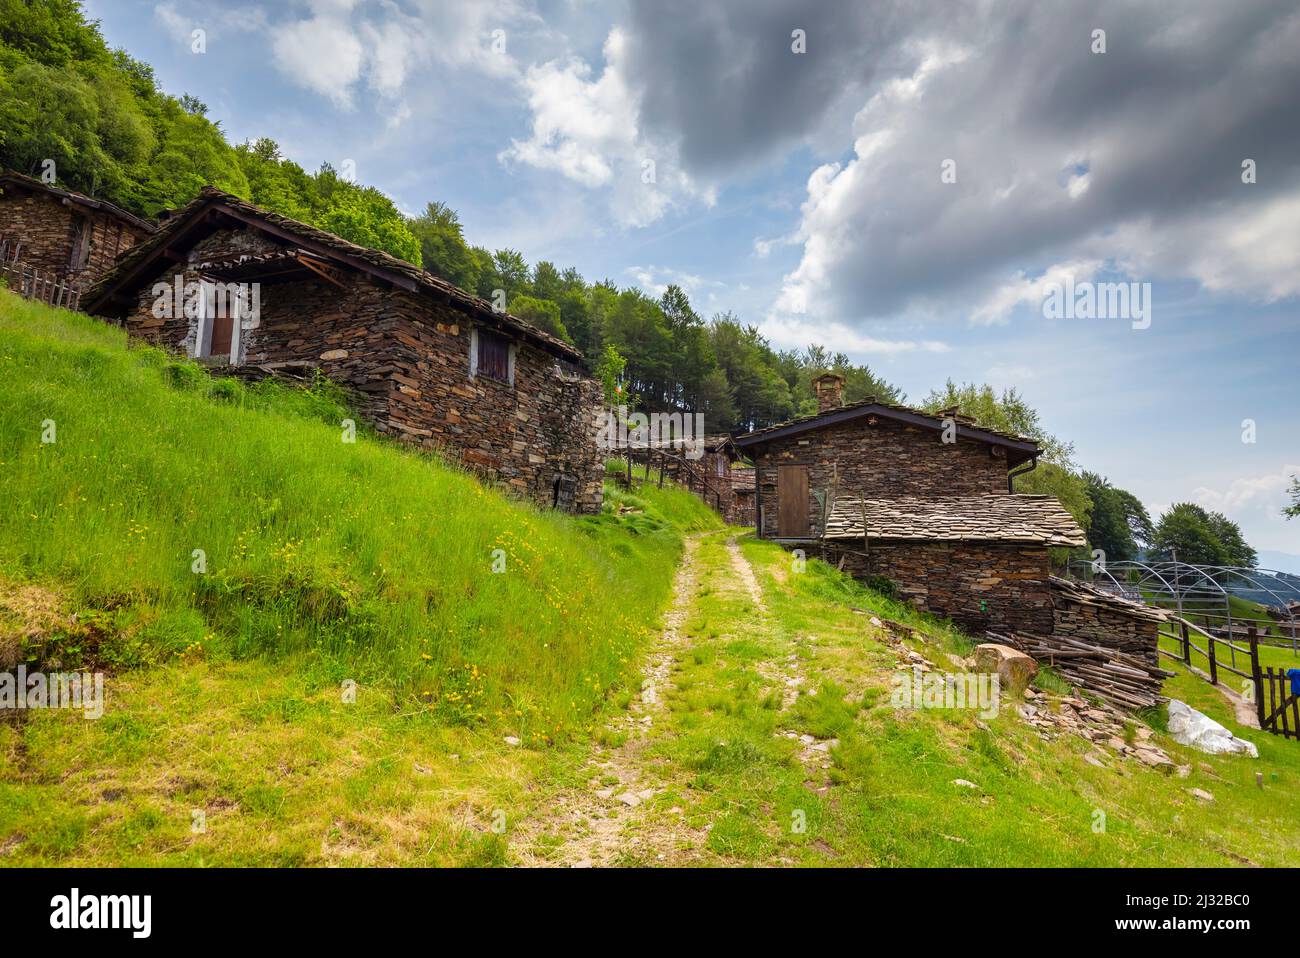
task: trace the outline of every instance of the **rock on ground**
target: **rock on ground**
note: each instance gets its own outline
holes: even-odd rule
[[[1025,653],[1005,645],[986,643],[976,647],[974,651],[975,669],[981,672],[995,672],[999,675],[1001,683],[1010,688],[1023,689],[1036,674],[1038,669],[1035,660]]]

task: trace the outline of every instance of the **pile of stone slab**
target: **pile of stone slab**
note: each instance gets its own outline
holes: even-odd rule
[[[1069,636],[1089,643],[1109,647],[1126,654],[1144,659],[1151,665],[1158,665],[1159,630],[1166,617],[1161,610],[1125,598],[1082,581],[1052,576],[1049,581],[1053,608],[1053,635]]]
[[[1096,705],[1074,696],[1057,696],[1047,692],[1026,690],[1024,703],[1018,706],[1019,716],[1046,740],[1053,740],[1063,734],[1074,735],[1094,743],[1095,749],[1083,758],[1090,764],[1099,767],[1108,767],[1107,760],[1111,755],[1121,759],[1133,759],[1147,766],[1170,772],[1177,771],[1181,778],[1190,772],[1190,767],[1179,767],[1153,740],[1153,732],[1148,726],[1127,720],[1123,710],[1117,710],[1106,704]]]

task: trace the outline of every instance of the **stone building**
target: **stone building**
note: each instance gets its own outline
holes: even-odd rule
[[[1050,633],[1054,626],[1054,601],[1048,548],[1077,547],[1086,543],[1081,529],[1054,497],[1003,494],[872,499],[844,496],[836,499],[821,542],[823,558],[864,582],[880,576],[895,584],[899,597],[928,612],[950,619],[976,635],[987,630]]]
[[[154,225],[109,203],[72,191],[48,185],[38,180],[13,172],[2,172],[0,178],[0,254],[6,262],[39,272],[42,276],[83,289],[90,286],[112,267],[117,257],[157,231]]]
[[[998,495],[1010,492],[1012,476],[1032,469],[1041,450],[1033,440],[981,428],[954,410],[936,415],[871,399],[846,405],[840,403],[841,376],[826,373],[815,381],[820,412],[738,436],[734,441],[740,453],[752,459],[756,469],[757,526],[760,537],[791,541],[810,541],[820,538],[832,504],[841,494],[871,498]]]
[[[1054,497],[1013,494],[1013,478],[1035,467],[1040,450],[1033,440],[980,427],[954,409],[934,414],[872,399],[846,405],[841,402],[842,377],[828,372],[814,380],[819,412],[737,437],[736,447],[754,461],[758,534],[790,546],[817,550],[826,559],[860,580],[888,579],[900,596],[922,610],[949,618],[975,634],[987,630],[1050,632],[1053,627],[1050,548],[1082,547],[1086,540],[1076,522]]]
[[[602,389],[580,368],[581,354],[571,345],[412,265],[207,187],[188,205],[172,214],[152,238],[129,251],[83,300],[88,311],[118,320],[130,333],[244,376],[319,371],[352,392],[362,413],[383,433],[435,449],[520,495],[567,511],[599,512],[603,496],[603,461],[595,433]]]

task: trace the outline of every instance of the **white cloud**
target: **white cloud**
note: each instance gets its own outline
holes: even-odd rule
[[[769,239],[757,237],[753,240],[753,251],[755,256],[760,259],[766,259],[774,249],[779,247],[796,245],[800,242],[798,234],[790,234]]]
[[[1275,510],[1280,514],[1287,501],[1285,493],[1290,484],[1290,476],[1300,474],[1300,465],[1286,465],[1281,472],[1234,479],[1224,491],[1199,486],[1193,493],[1196,502],[1204,507],[1229,514],[1235,509],[1261,507]]]
[[[206,31],[210,40],[219,40],[225,35],[266,30],[267,24],[266,11],[260,7],[243,5],[224,7],[220,6],[190,4],[185,12],[174,2],[162,2],[154,6],[154,14],[174,37],[187,46],[191,43],[193,30],[201,28]]]
[[[760,331],[776,348],[801,349],[812,343],[822,345],[832,352],[843,352],[856,360],[867,360],[876,357],[918,352],[939,354],[949,352],[949,345],[936,340],[884,339],[868,335],[841,322],[813,322],[788,315],[784,316],[771,316],[760,325]]]
[[[644,290],[657,297],[663,295],[669,285],[677,285],[693,299],[702,295],[713,301],[715,291],[726,287],[725,283],[671,268],[650,265],[630,267],[624,271]]]
[[[1296,552],[1300,536],[1295,520],[1288,521],[1281,513],[1290,500],[1287,493],[1292,476],[1300,475],[1300,463],[1285,464],[1280,471],[1234,479],[1224,488],[1196,487],[1192,494],[1193,501],[1209,510],[1221,512],[1240,525],[1247,541],[1254,547]]]
[[[353,87],[361,76],[366,56],[365,49],[346,15],[346,4],[329,4],[318,1],[316,14],[309,18],[276,26],[272,43],[277,68],[294,82],[327,97],[340,107],[349,109],[353,108]]]
[[[690,198],[712,205],[715,199],[712,190],[698,186],[682,171],[670,144],[652,142],[639,128],[639,96],[629,85],[626,75],[626,39],[618,28],[610,32],[603,46],[604,68],[597,77],[589,64],[575,57],[547,62],[527,69],[522,81],[532,115],[531,137],[515,141],[498,156],[503,163],[515,162],[555,172],[589,189],[609,189],[613,214],[623,226],[645,226],[660,218],[672,207]]]
[[[1114,254],[1123,261],[1129,273],[1136,276],[1168,275],[1193,277],[1206,289],[1217,293],[1238,294],[1257,301],[1269,302],[1300,295],[1300,191],[1277,195],[1255,204],[1214,211],[1206,215],[1155,224],[1148,217],[1121,226],[1105,239]]]
[[[971,313],[971,322],[975,325],[1005,324],[1013,310],[1022,304],[1041,305],[1051,286],[1063,287],[1072,282],[1076,284],[1091,279],[1103,265],[1098,260],[1085,260],[1054,265],[1035,277],[1028,277],[1023,271],[1018,274],[1017,278],[997,289]]]
[[[535,22],[536,17],[512,0],[466,4],[448,4],[430,0],[420,0],[413,15],[387,0],[360,8],[354,0],[309,0],[310,16],[274,25],[272,47],[277,68],[292,82],[323,95],[345,110],[354,108],[356,93],[363,83],[387,104],[389,126],[398,125],[413,113],[406,101],[411,80],[424,67],[434,62],[498,79],[518,79],[519,69],[509,50],[510,26]]]

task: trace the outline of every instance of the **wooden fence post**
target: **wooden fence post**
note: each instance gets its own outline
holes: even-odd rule
[[[1181,631],[1181,637],[1184,662],[1190,666],[1191,662],[1191,648],[1188,624],[1184,621],[1180,623]]]
[[[1252,674],[1255,687],[1256,706],[1257,716],[1261,729],[1263,729],[1265,716],[1263,680],[1258,651],[1258,637],[1256,628],[1252,625],[1248,631],[1251,656]]]
[[[1211,685],[1218,685],[1216,653],[1215,652],[1215,639],[1211,636],[1207,642],[1210,676]]]

